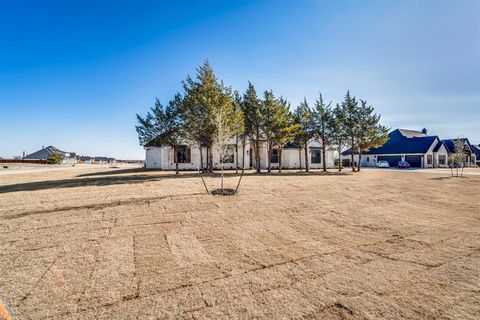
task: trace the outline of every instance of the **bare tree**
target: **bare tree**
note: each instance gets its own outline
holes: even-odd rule
[[[463,175],[464,164],[466,160],[466,155],[464,150],[465,146],[465,143],[463,138],[458,138],[454,140],[454,152],[450,155],[451,163],[451,171],[452,177],[454,176],[458,177],[462,177]],[[454,173],[454,169],[456,169],[455,176]],[[459,169],[461,169],[460,173]]]
[[[238,134],[238,123],[241,123],[243,115],[240,111],[235,109],[233,99],[227,99],[215,107],[213,114],[214,118],[215,130],[213,138],[215,148],[220,157],[221,175],[221,188],[222,196],[224,193],[224,161],[227,155],[227,152],[232,151],[231,140]]]

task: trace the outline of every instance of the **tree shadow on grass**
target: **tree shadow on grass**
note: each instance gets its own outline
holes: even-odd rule
[[[153,181],[160,181],[164,177],[144,175],[129,175],[127,176],[104,177],[92,178],[78,178],[55,180],[39,181],[15,184],[0,186],[0,194],[24,191],[33,191],[49,189],[74,188],[75,187],[100,186],[118,185],[127,184],[135,184]]]
[[[89,177],[96,176],[115,175],[123,174],[140,173],[144,173],[149,171],[143,168],[130,168],[128,169],[121,169],[105,171],[101,171],[97,172],[89,173],[78,175],[78,177]]]
[[[465,179],[469,177],[463,176],[442,176],[444,177],[440,177],[428,178],[431,180],[437,180],[439,181],[453,179],[459,179],[457,178],[463,179],[461,178]]]
[[[155,170],[146,170],[142,168],[134,168],[136,169],[114,170],[80,175],[76,178],[56,180],[38,181],[0,186],[0,194],[12,193],[14,192],[43,190],[82,187],[95,186],[99,187],[104,186],[130,184],[138,184],[148,182],[157,182],[166,179],[199,178],[200,174],[193,171],[186,171],[179,174],[169,171],[162,171],[166,174],[156,175],[147,173],[155,173]],[[300,176],[304,177],[309,176],[321,176],[350,175],[349,173],[329,172],[309,172],[309,173],[290,170],[280,173],[276,172],[268,173],[264,172],[260,173],[252,172],[245,173],[244,179],[249,176],[266,177],[271,177]],[[205,177],[212,178],[220,178],[221,174],[218,170],[210,174],[201,174]],[[227,171],[224,177],[239,177],[241,173],[236,173],[233,171]],[[132,173],[140,173],[138,174],[130,174]]]
[[[191,177],[199,174],[194,170],[180,170],[180,172],[177,176],[173,170],[150,169],[138,168],[130,168],[128,169],[123,169],[104,171],[89,173],[78,175],[78,177],[82,177],[103,176],[135,173],[160,172],[164,173],[164,177],[168,177],[172,176],[177,177]],[[265,171],[258,173],[254,170],[249,169],[245,171],[245,175],[274,176],[292,176],[335,175],[348,175],[352,172],[344,171],[340,172],[336,171],[329,171],[325,172],[321,171],[313,171],[307,172],[296,169],[284,169],[281,173],[276,169],[272,169],[272,172],[269,173]],[[226,176],[237,176],[241,174],[241,169],[237,174],[234,169],[226,169],[224,172]],[[219,176],[222,172],[217,169],[212,173],[204,173],[203,176]]]

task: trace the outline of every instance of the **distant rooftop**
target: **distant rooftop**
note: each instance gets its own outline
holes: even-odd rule
[[[24,157],[23,159],[30,160],[47,160],[50,154],[54,152],[56,152],[66,158],[75,158],[76,154],[73,152],[66,152],[59,149],[53,146],[47,146],[49,147],[44,147],[41,149]]]

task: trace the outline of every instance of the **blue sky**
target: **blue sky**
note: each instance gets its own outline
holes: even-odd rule
[[[273,89],[275,93],[283,95],[295,106],[305,97],[312,102],[321,91],[327,100],[340,101],[348,88],[359,98],[367,99],[381,113],[384,124],[394,128],[426,129],[442,138],[466,136],[474,143],[480,142],[480,0],[367,1],[95,1],[14,1],[0,0],[0,156],[9,157],[35,151],[43,145],[54,145],[61,149],[89,155],[106,155],[120,158],[141,159],[145,156],[135,133],[136,113],[144,114],[158,96],[165,104],[180,88],[180,82],[208,57],[220,79],[242,92],[250,79],[259,90]]]

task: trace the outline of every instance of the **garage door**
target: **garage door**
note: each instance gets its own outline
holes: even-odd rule
[[[405,157],[405,161],[409,163],[411,167],[421,167],[422,165],[422,160],[421,156],[417,155],[406,155]]]
[[[397,166],[399,161],[401,161],[401,156],[378,156],[378,157],[377,161],[388,161],[390,166],[392,167],[396,167]]]

